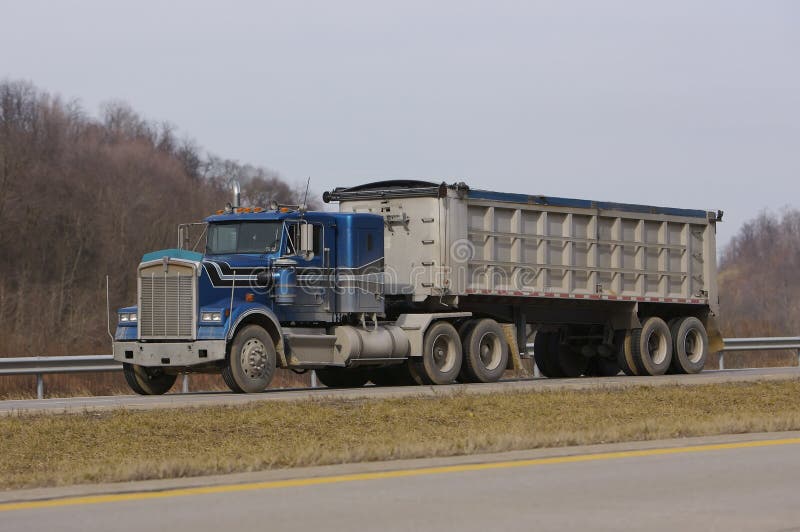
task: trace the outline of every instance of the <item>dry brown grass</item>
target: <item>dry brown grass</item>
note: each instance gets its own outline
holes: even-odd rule
[[[678,387],[663,387],[611,390],[527,392],[490,395],[460,395],[444,398],[408,398],[385,400],[308,400],[286,403],[260,403],[242,407],[222,407],[152,411],[128,411],[51,415],[22,415],[0,418],[0,487],[9,488],[176,477],[260,470],[272,468],[434,456],[688,436],[800,429],[800,381]]]

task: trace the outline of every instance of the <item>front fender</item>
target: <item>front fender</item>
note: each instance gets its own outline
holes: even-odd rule
[[[269,308],[263,305],[256,303],[239,305],[232,311],[228,321],[227,339],[230,340],[232,339],[239,326],[245,318],[254,315],[259,315],[265,317],[272,323],[279,335],[281,331],[280,322],[275,313]]]
[[[286,367],[287,363],[284,351],[283,335],[279,319],[273,311],[264,305],[256,303],[240,305],[232,311],[228,321],[227,340],[231,340],[244,321],[255,317],[260,322],[265,325],[269,333],[276,339],[275,346],[279,361],[280,367]]]

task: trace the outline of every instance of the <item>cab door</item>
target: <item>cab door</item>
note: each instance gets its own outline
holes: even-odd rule
[[[332,297],[330,269],[330,252],[326,250],[325,242],[329,237],[323,223],[301,220],[288,222],[287,255],[297,262],[297,294],[295,300],[293,312],[295,319],[303,321],[326,321],[330,319]]]

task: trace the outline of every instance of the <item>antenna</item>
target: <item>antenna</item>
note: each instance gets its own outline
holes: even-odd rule
[[[112,342],[112,347],[113,349],[114,336],[111,332],[110,327],[110,298],[109,281],[109,277],[110,276],[106,275],[106,292],[107,314],[107,332]]]
[[[304,198],[302,210],[305,211],[307,210],[307,197],[310,184],[310,175],[307,180],[307,185]]]

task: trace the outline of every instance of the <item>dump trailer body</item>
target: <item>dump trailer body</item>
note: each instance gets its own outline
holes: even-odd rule
[[[418,302],[434,299],[457,305],[458,298],[477,295],[510,298],[629,302],[646,304],[695,305],[716,314],[717,296],[715,226],[718,214],[708,211],[473,190],[462,184],[448,185],[414,181],[391,181],[332,191],[325,196],[328,201],[339,201],[342,212],[369,212],[383,215],[385,224],[386,294],[405,295]]]

